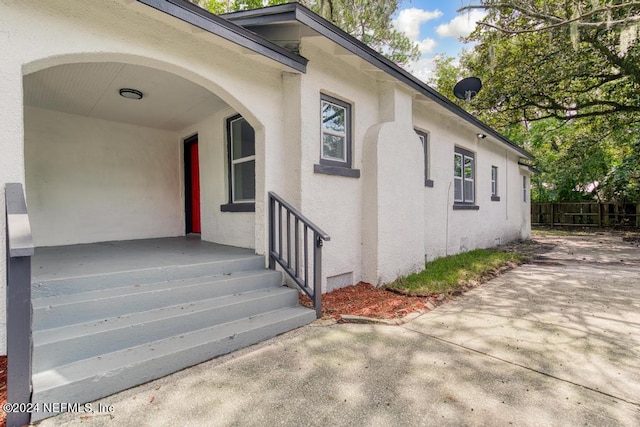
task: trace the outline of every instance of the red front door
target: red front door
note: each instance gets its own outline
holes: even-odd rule
[[[197,142],[190,144],[191,170],[191,207],[192,229],[192,233],[201,233],[200,199],[199,166],[198,143]]]
[[[198,140],[197,135],[190,138],[185,141],[185,199],[186,221],[186,233],[201,233],[200,189],[199,168]]]

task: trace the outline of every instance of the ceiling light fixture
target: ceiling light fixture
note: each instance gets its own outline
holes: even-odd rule
[[[129,99],[139,100],[143,98],[143,94],[141,91],[129,88],[121,88],[119,91],[120,96]]]
[[[483,139],[486,138],[486,135],[481,133],[478,133],[477,136],[479,139]]]

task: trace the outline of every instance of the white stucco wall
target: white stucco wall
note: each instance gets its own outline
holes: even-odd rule
[[[217,243],[248,248],[255,248],[255,212],[222,212],[220,206],[229,202],[229,194],[226,128],[226,122],[227,118],[237,115],[236,111],[228,109],[212,115],[204,120],[180,132],[181,140],[198,133],[201,209],[201,239]],[[256,175],[256,187],[262,187],[264,174]]]
[[[519,170],[520,175],[519,179],[520,183],[520,202],[521,210],[520,214],[521,218],[520,225],[520,239],[531,239],[531,186],[532,172],[526,167],[520,165]],[[527,176],[527,191],[526,202],[524,199],[522,192],[522,177]]]
[[[486,245],[527,233],[525,209],[521,200],[521,171],[515,163],[517,157],[491,141],[476,142],[475,131],[458,119],[442,116],[435,110],[407,102],[411,93],[388,87],[360,69],[360,63],[328,41],[317,37],[303,38],[302,55],[310,60],[307,74],[301,75],[203,32],[130,0],[87,0],[81,3],[58,0],[0,0],[0,109],[0,182],[25,182],[25,163],[22,82],[23,75],[64,63],[101,61],[129,63],[160,69],[186,78],[215,93],[250,122],[256,133],[256,214],[219,212],[226,195],[226,170],[220,167],[226,143],[222,129],[226,112],[217,114],[172,136],[172,147],[178,161],[167,172],[177,176],[180,216],[183,204],[181,162],[182,139],[198,131],[201,143],[200,169],[202,184],[203,239],[255,248],[259,254],[267,250],[266,190],[281,194],[333,237],[324,247],[323,286],[341,286],[365,279],[378,283],[413,270],[420,257],[433,257]],[[363,172],[359,179],[313,173],[320,154],[320,92],[349,102],[353,109],[353,167]],[[451,211],[452,156],[455,143],[477,153],[479,211]],[[431,133],[433,188],[423,188],[421,153],[411,129],[415,126]],[[487,168],[500,161],[504,162],[505,197],[491,205],[488,192],[480,178]],[[4,241],[0,244],[0,286],[5,289]],[[56,233],[40,229],[33,232],[56,241]],[[164,230],[175,226],[176,216],[173,212],[163,225]],[[81,168],[78,159],[62,159],[59,152],[53,157]],[[0,353],[4,353],[4,328],[0,328]],[[177,195],[174,191],[159,198],[166,202]],[[4,317],[4,302],[0,300],[0,322]],[[363,250],[363,244],[376,244],[374,249]],[[156,132],[136,130],[143,137]],[[108,143],[101,138],[94,149]],[[392,113],[386,100],[393,100]],[[168,161],[168,150],[160,161]],[[26,152],[37,159],[40,153]],[[398,244],[408,239],[407,248]],[[35,197],[34,208],[42,201]]]
[[[528,204],[522,202],[522,169],[516,164],[520,156],[497,140],[476,138],[479,130],[435,105],[413,101],[411,91],[389,82],[379,82],[363,72],[353,63],[334,53],[336,47],[318,38],[303,41],[302,54],[310,60],[307,74],[302,76],[301,107],[303,111],[301,133],[301,206],[304,213],[331,235],[332,240],[324,246],[323,287],[324,291],[364,280],[378,285],[422,268],[424,261],[472,249],[489,247],[529,235]],[[353,168],[362,170],[360,179],[313,173],[313,165],[319,163],[320,141],[320,93],[335,97],[351,104],[353,115]],[[453,210],[453,153],[456,146],[472,151],[476,157],[476,200],[479,210]],[[424,187],[422,148],[414,132],[414,128],[427,132],[429,136],[430,178],[435,182],[433,187]],[[491,201],[491,166],[498,166],[499,201]]]
[[[302,76],[302,137],[301,170],[302,212],[330,234],[332,240],[323,247],[323,290],[328,291],[335,287],[349,285],[362,280],[377,284],[392,280],[400,275],[415,271],[423,262],[423,204],[420,191],[422,187],[421,148],[411,123],[412,93],[392,84],[383,83],[365,74],[342,57],[331,53],[332,46],[317,39],[304,39],[302,54],[310,60],[307,74]],[[320,149],[320,93],[334,97],[350,104],[352,109],[352,168],[361,170],[361,178],[314,173],[314,165],[319,163]]]
[[[256,155],[264,158],[256,164],[256,174],[263,177],[267,168],[280,165],[285,121],[282,115],[282,73],[286,67],[240,48],[203,31],[194,31],[190,26],[139,3],[125,0],[88,0],[81,3],[62,0],[41,1],[37,0],[12,1],[2,0],[0,4],[0,46],[3,52],[0,61],[0,184],[25,181],[24,167],[23,76],[49,67],[72,62],[120,62],[146,66],[173,73],[189,80],[218,95],[234,110],[240,112],[252,125],[256,131]],[[287,176],[286,171],[277,168],[256,188],[257,198],[254,224],[261,225],[255,231],[253,247],[261,254],[266,251],[265,224],[265,187],[282,193]],[[0,354],[5,352],[4,320],[5,316],[4,292],[6,277],[4,233],[0,247],[0,318]],[[179,147],[180,139],[185,135],[176,135],[175,147]],[[4,193],[1,191],[0,200],[4,212]],[[4,213],[0,220],[4,229]]]
[[[517,163],[519,156],[502,144],[488,137],[484,139],[477,138],[475,130],[458,119],[451,117],[435,108],[419,103],[415,103],[413,120],[416,128],[429,133],[430,155],[430,177],[434,182],[433,188],[425,187],[425,234],[424,249],[427,260],[477,248],[485,248],[528,236],[530,225],[524,224],[520,169]],[[475,188],[477,210],[453,210],[453,164],[454,150],[457,145],[475,154],[476,173]],[[498,193],[500,201],[491,201],[491,166],[498,166]]]
[[[25,109],[25,141],[26,193],[35,246],[50,246],[103,241],[175,236],[184,234],[184,215],[181,200],[180,155],[177,134],[170,132],[30,107]]]
[[[324,51],[321,46],[314,44],[317,40],[303,39],[301,54],[310,60],[307,71],[302,77],[301,109],[305,112],[302,116],[301,133],[301,208],[304,215],[314,222],[330,235],[331,241],[326,243],[323,248],[323,291],[332,290],[334,278],[342,285],[354,283],[362,279],[361,261],[362,247],[362,179],[314,173],[314,165],[319,163],[320,153],[320,93],[335,97],[352,105],[352,143],[353,147],[352,168],[362,169],[362,146],[365,133],[368,128],[378,123],[378,103],[377,84],[375,80],[362,75],[358,71],[339,58]]]
[[[6,238],[5,234],[6,218],[4,184],[11,182],[24,183],[24,171],[22,137],[22,75],[19,69],[15,69],[9,63],[12,59],[6,47],[17,37],[11,33],[9,26],[5,26],[6,19],[11,17],[4,14],[0,8],[0,43],[3,53],[0,57],[0,103],[2,114],[0,114],[0,231],[0,283],[0,354],[6,354],[6,260]]]
[[[284,129],[284,133],[281,147],[282,151],[280,160],[282,167],[286,172],[286,179],[284,181],[284,188],[281,196],[294,206],[301,207],[301,192],[302,150],[306,145],[302,139],[302,126],[309,114],[308,110],[303,109],[302,101],[305,97],[303,95],[303,81],[307,82],[305,76],[299,74],[283,73],[283,88],[282,99],[283,117],[286,118],[287,123]]]
[[[419,271],[424,267],[424,219],[422,152],[421,144],[412,127],[412,94],[390,83],[381,83],[379,87],[379,95],[380,123],[369,128],[364,138],[363,185],[362,197],[363,211],[362,215],[363,227],[363,279],[371,283],[380,284],[392,281],[398,277]]]

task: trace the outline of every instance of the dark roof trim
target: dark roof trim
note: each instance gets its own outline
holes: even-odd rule
[[[298,3],[287,3],[280,5],[264,8],[231,13],[223,15],[228,20],[243,26],[260,25],[278,22],[296,20],[321,34],[347,50],[360,57],[412,88],[416,90],[446,109],[495,138],[504,144],[518,152],[525,158],[533,160],[533,155],[517,145],[455,104],[435,90],[402,68],[333,24]]]
[[[136,0],[139,2],[204,30],[273,60],[301,72],[306,72],[307,58],[294,54],[279,46],[238,25],[213,14],[185,0]]]
[[[522,161],[519,161],[518,164],[528,169],[531,173],[536,174],[540,174],[541,172],[541,171],[533,166],[526,163]]]

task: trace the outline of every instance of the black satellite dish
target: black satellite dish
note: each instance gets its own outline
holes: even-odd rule
[[[476,96],[482,87],[482,83],[480,79],[476,77],[469,77],[463,79],[457,83],[454,87],[453,91],[455,96],[460,99],[464,100],[468,102]]]

